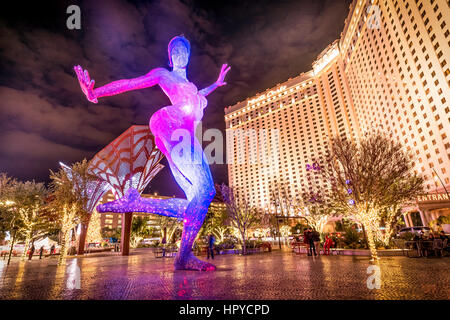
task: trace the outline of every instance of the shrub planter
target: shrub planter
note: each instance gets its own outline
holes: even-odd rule
[[[370,250],[366,249],[332,249],[330,250],[335,253],[332,254],[344,255],[355,256],[370,256]],[[406,251],[410,249],[380,249],[382,250],[377,250],[377,255],[380,256],[401,256],[406,255]]]
[[[222,249],[224,250],[220,250],[220,254],[222,255],[223,254],[239,254],[240,252],[240,250],[236,249]]]

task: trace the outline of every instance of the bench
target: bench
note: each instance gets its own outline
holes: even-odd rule
[[[296,242],[292,244],[293,250],[294,253],[296,254],[307,253],[307,245],[305,243],[301,242]]]
[[[156,258],[171,257],[175,257],[177,252],[178,252],[178,248],[176,247],[168,247],[164,248],[160,247],[157,247],[154,251],[155,256]]]

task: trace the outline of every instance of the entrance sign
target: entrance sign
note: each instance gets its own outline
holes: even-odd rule
[[[421,195],[416,198],[417,203],[433,203],[445,201],[450,201],[450,198],[448,194],[444,193],[439,193],[437,194],[433,194]]]

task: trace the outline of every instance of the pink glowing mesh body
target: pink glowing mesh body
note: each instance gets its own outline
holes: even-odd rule
[[[180,248],[175,259],[175,269],[208,270],[215,270],[215,266],[209,263],[201,261],[194,256],[192,252],[193,243],[202,225],[209,206],[215,194],[214,184],[210,170],[200,144],[195,137],[195,129],[198,121],[202,120],[204,107],[208,106],[206,96],[217,88],[226,84],[224,80],[225,76],[230,69],[226,64],[223,65],[217,81],[208,87],[200,90],[186,78],[186,68],[189,62],[190,46],[188,41],[183,36],[172,38],[169,44],[169,59],[172,67],[172,71],[162,68],[153,69],[145,75],[137,78],[116,81],[94,90],[95,81],[90,79],[88,72],[79,66],[75,67],[80,85],[88,100],[95,103],[99,97],[109,96],[133,90],[159,85],[170,100],[171,104],[160,109],[152,115],[149,125],[157,147],[166,156],[173,176],[186,195],[186,199],[146,199],[140,197],[139,190],[130,187],[125,196],[115,201],[98,206],[98,212],[148,212],[183,219],[184,224]],[[172,139],[172,134],[178,130],[188,132],[191,138],[190,151],[182,157],[173,153],[180,141]]]

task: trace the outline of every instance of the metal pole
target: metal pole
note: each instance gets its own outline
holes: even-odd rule
[[[280,232],[278,218],[278,216],[276,216],[277,224],[277,229],[278,237],[279,247],[280,251],[282,249],[281,247]]]
[[[449,194],[447,190],[440,177],[434,168],[432,168],[438,178],[442,185],[447,195],[448,197],[449,195]]]

